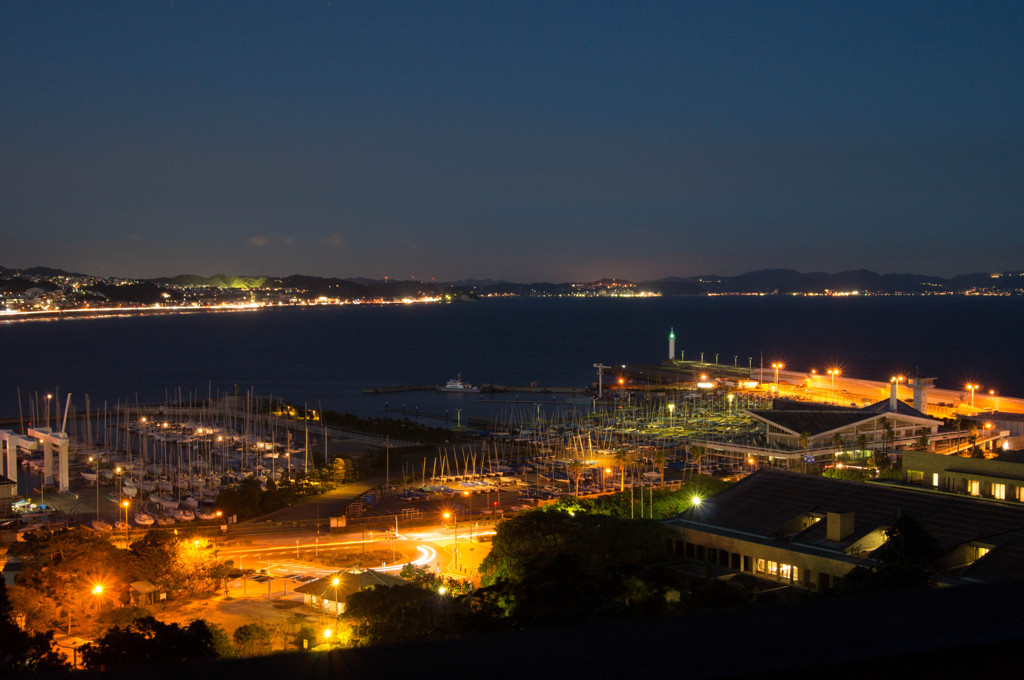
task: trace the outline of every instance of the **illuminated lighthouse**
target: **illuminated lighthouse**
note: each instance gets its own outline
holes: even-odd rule
[[[668,337],[669,343],[668,348],[669,346],[668,354],[670,360],[674,360],[675,354],[675,340],[674,327],[670,329],[670,333]]]

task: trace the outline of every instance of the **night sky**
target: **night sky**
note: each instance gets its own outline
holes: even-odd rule
[[[151,277],[182,273],[270,275],[555,281],[725,274],[776,267],[833,272],[850,269],[949,275],[978,271],[1024,270],[1024,2],[465,2],[301,2],[10,0],[0,3],[0,266],[49,266],[108,276]]]

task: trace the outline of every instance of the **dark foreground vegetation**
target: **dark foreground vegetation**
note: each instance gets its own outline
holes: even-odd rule
[[[274,645],[294,650],[363,647],[531,630],[541,627],[646,619],[678,620],[699,611],[778,602],[778,591],[737,588],[689,571],[673,555],[669,530],[658,520],[679,513],[725,485],[719,480],[702,475],[687,482],[680,491],[649,493],[642,507],[636,494],[627,492],[592,500],[565,499],[499,522],[490,553],[481,566],[481,587],[408,566],[401,572],[408,584],[365,589],[350,596],[338,627],[325,643],[324,631],[302,624],[283,632],[257,622],[239,627],[230,636],[219,627],[198,619],[182,625],[157,621],[146,608],[129,601],[127,583],[147,579],[181,598],[207,598],[239,572],[229,563],[219,562],[207,542],[189,535],[154,531],[125,551],[100,538],[73,529],[36,536],[19,549],[26,569],[10,592],[0,586],[0,675],[51,673],[69,669],[51,647],[53,631],[64,624],[95,640],[80,652],[86,669],[114,669],[189,660],[197,661],[270,654]],[[879,552],[880,567],[855,569],[828,597],[854,593],[923,589],[935,582],[928,568],[940,548],[912,517],[903,516],[890,528],[889,539]],[[106,602],[82,582],[103,584]],[[820,599],[821,595],[790,593],[788,597]]]

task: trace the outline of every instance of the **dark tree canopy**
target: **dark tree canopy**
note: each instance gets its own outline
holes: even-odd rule
[[[621,615],[660,608],[665,602],[662,584],[646,572],[646,567],[667,557],[668,543],[664,528],[660,523],[649,520],[626,520],[604,515],[553,510],[528,512],[499,524],[490,553],[481,565],[486,588],[476,596],[477,607],[491,616],[504,618],[514,625],[563,623]]]
[[[4,579],[0,577],[0,677],[23,674],[28,675],[36,675],[61,671],[69,669],[63,658],[52,646],[53,632],[32,634],[24,631],[16,625],[12,619],[12,610],[8,598]]]
[[[219,657],[214,634],[205,621],[197,620],[183,626],[173,623],[163,623],[150,616],[134,621],[126,626],[115,626],[97,641],[82,648],[82,657],[86,668],[90,670],[123,668],[137,665],[174,663],[189,660],[214,659]]]
[[[917,519],[902,513],[885,532],[887,541],[871,555],[881,563],[877,568],[857,567],[850,571],[839,585],[840,592],[880,591],[927,587],[934,584],[933,565],[946,553],[942,546]]]

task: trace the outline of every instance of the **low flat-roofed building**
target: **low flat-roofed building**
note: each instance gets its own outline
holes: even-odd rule
[[[714,573],[741,573],[810,590],[829,587],[855,567],[878,565],[873,553],[887,541],[885,532],[902,513],[914,517],[941,545],[945,554],[933,567],[941,584],[1001,580],[1024,577],[1024,506],[987,501],[888,484],[847,481],[762,469],[665,523],[676,533],[676,552]]]
[[[907,484],[926,487],[942,491],[998,500],[1024,502],[1024,451],[1004,451],[994,458],[978,458],[936,454],[923,451],[906,451],[903,455],[903,481]]]
[[[389,587],[407,584],[406,580],[396,575],[365,568],[354,568],[295,587],[294,592],[303,594],[305,605],[326,613],[344,614],[347,598],[362,589],[377,586],[385,586]],[[337,580],[337,585],[333,584]]]

